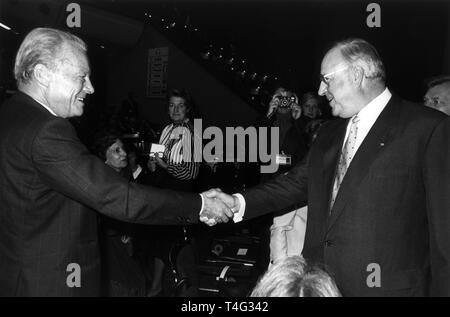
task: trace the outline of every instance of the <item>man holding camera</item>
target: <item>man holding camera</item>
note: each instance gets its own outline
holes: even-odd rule
[[[277,176],[286,172],[306,155],[307,151],[307,146],[302,123],[299,119],[301,116],[301,108],[298,103],[298,98],[295,93],[280,86],[273,94],[270,100],[266,114],[259,122],[257,126],[278,129],[279,147],[276,157],[277,171],[273,173],[265,173],[261,174],[260,181],[263,183]],[[278,250],[281,250],[280,244],[274,241],[279,241],[278,236],[278,220],[277,213],[281,210],[273,210],[275,216],[271,213],[257,220],[257,225],[260,236],[263,242],[262,245],[270,246],[270,257],[272,261],[277,258]],[[269,251],[268,248],[259,262],[264,266],[269,265]],[[272,144],[271,140],[267,140],[268,148]],[[275,233],[278,237],[273,237]],[[272,230],[268,229],[272,226]],[[275,151],[270,149],[271,152]],[[271,241],[269,242],[269,236]]]
[[[274,127],[278,128],[278,133],[280,148],[277,157],[277,162],[279,165],[278,171],[273,174],[263,174],[261,180],[265,181],[276,175],[286,172],[293,165],[304,157],[307,151],[307,147],[304,141],[303,129],[299,121],[301,114],[301,108],[298,103],[298,97],[294,92],[281,87],[276,89],[270,100],[266,116],[259,122],[258,126]],[[272,143],[268,142],[268,146]]]

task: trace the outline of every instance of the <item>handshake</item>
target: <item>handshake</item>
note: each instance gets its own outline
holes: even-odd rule
[[[200,220],[209,226],[213,226],[219,223],[225,223],[232,219],[235,213],[239,212],[240,206],[239,199],[235,196],[230,195],[223,193],[221,189],[215,188],[216,189],[211,189],[200,194],[202,195],[204,203],[203,208],[200,214]]]

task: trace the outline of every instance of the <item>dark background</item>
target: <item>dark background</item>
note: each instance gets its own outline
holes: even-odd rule
[[[385,62],[388,76],[388,84],[393,91],[408,99],[421,101],[424,90],[423,83],[426,78],[449,71],[450,1],[376,1],[381,7],[381,28],[369,28],[366,24],[366,19],[369,14],[365,9],[371,1],[298,0],[294,1],[243,0],[176,1],[136,0],[63,1],[49,0],[37,1],[0,0],[0,22],[14,26],[15,33],[0,29],[0,87],[13,87],[12,64],[15,52],[25,33],[35,26],[30,20],[36,14],[48,14],[47,25],[57,27],[53,21],[61,21],[65,12],[52,12],[52,6],[47,4],[76,2],[132,18],[138,21],[147,21],[143,13],[150,12],[156,16],[187,24],[191,28],[198,29],[193,45],[200,51],[209,44],[224,48],[224,56],[235,56],[244,60],[248,72],[268,75],[270,80],[277,76],[278,81],[298,91],[316,90],[318,86],[317,77],[320,71],[320,62],[326,49],[335,41],[350,37],[362,37],[376,46]],[[91,64],[96,68],[93,74],[96,90],[95,99],[100,100],[104,99],[108,69],[115,66],[107,63],[105,54],[118,54],[133,47],[108,42],[103,38],[83,36],[89,43]],[[11,4],[20,4],[20,12],[11,11]],[[28,9],[26,3],[40,3],[38,13],[35,6]],[[91,44],[106,43],[106,50]]]
[[[165,6],[153,1],[132,1],[126,7],[127,14],[137,17],[141,16],[143,7],[157,14],[164,11],[164,7],[175,6],[180,15],[189,16],[191,21],[204,33],[204,37],[219,46],[226,47],[231,44],[244,56],[254,70],[283,78],[285,83],[295,88],[302,87],[305,91],[317,89],[317,76],[320,71],[320,63],[324,53],[333,42],[350,37],[361,37],[371,42],[379,51],[385,62],[389,81],[398,93],[415,100],[421,100],[423,79],[442,73],[445,66],[444,57],[448,60],[450,52],[445,52],[450,36],[450,1],[402,1],[398,0],[384,1],[290,0],[273,1],[263,0],[226,1],[222,0],[196,1],[184,1],[165,1]],[[369,14],[366,10],[368,4],[373,2],[380,4],[381,10],[381,28],[368,28],[365,20]],[[106,5],[110,10],[125,12],[121,1],[114,1]]]

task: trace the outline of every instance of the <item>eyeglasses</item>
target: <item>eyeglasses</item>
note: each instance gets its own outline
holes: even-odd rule
[[[324,82],[324,84],[328,85],[332,78],[330,77],[333,75],[337,73],[345,70],[349,68],[349,66],[348,66],[341,68],[332,72],[328,73],[324,75],[319,75],[319,78],[321,82]]]

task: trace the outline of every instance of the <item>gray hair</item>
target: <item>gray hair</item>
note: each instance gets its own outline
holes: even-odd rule
[[[260,279],[250,295],[250,297],[340,297],[341,295],[334,281],[326,271],[316,266],[309,266],[301,256],[290,256],[277,261]]]
[[[81,51],[86,52],[87,48],[85,42],[75,35],[60,30],[49,28],[35,28],[25,37],[17,53],[14,68],[14,75],[18,84],[27,84],[31,79],[34,68],[37,64],[42,64],[49,68],[54,69],[56,68],[56,62],[62,49],[66,45],[70,45],[81,50]]]
[[[356,38],[354,38],[341,41],[336,43],[332,48],[338,48],[345,59],[352,65],[361,67],[364,71],[365,77],[371,79],[378,79],[385,83],[386,75],[385,68],[381,59],[375,47],[365,40]]]
[[[438,75],[440,76],[436,76],[429,79],[428,80],[426,84],[427,84],[427,88],[429,89],[436,86],[446,83],[450,83],[450,76],[448,75]]]

